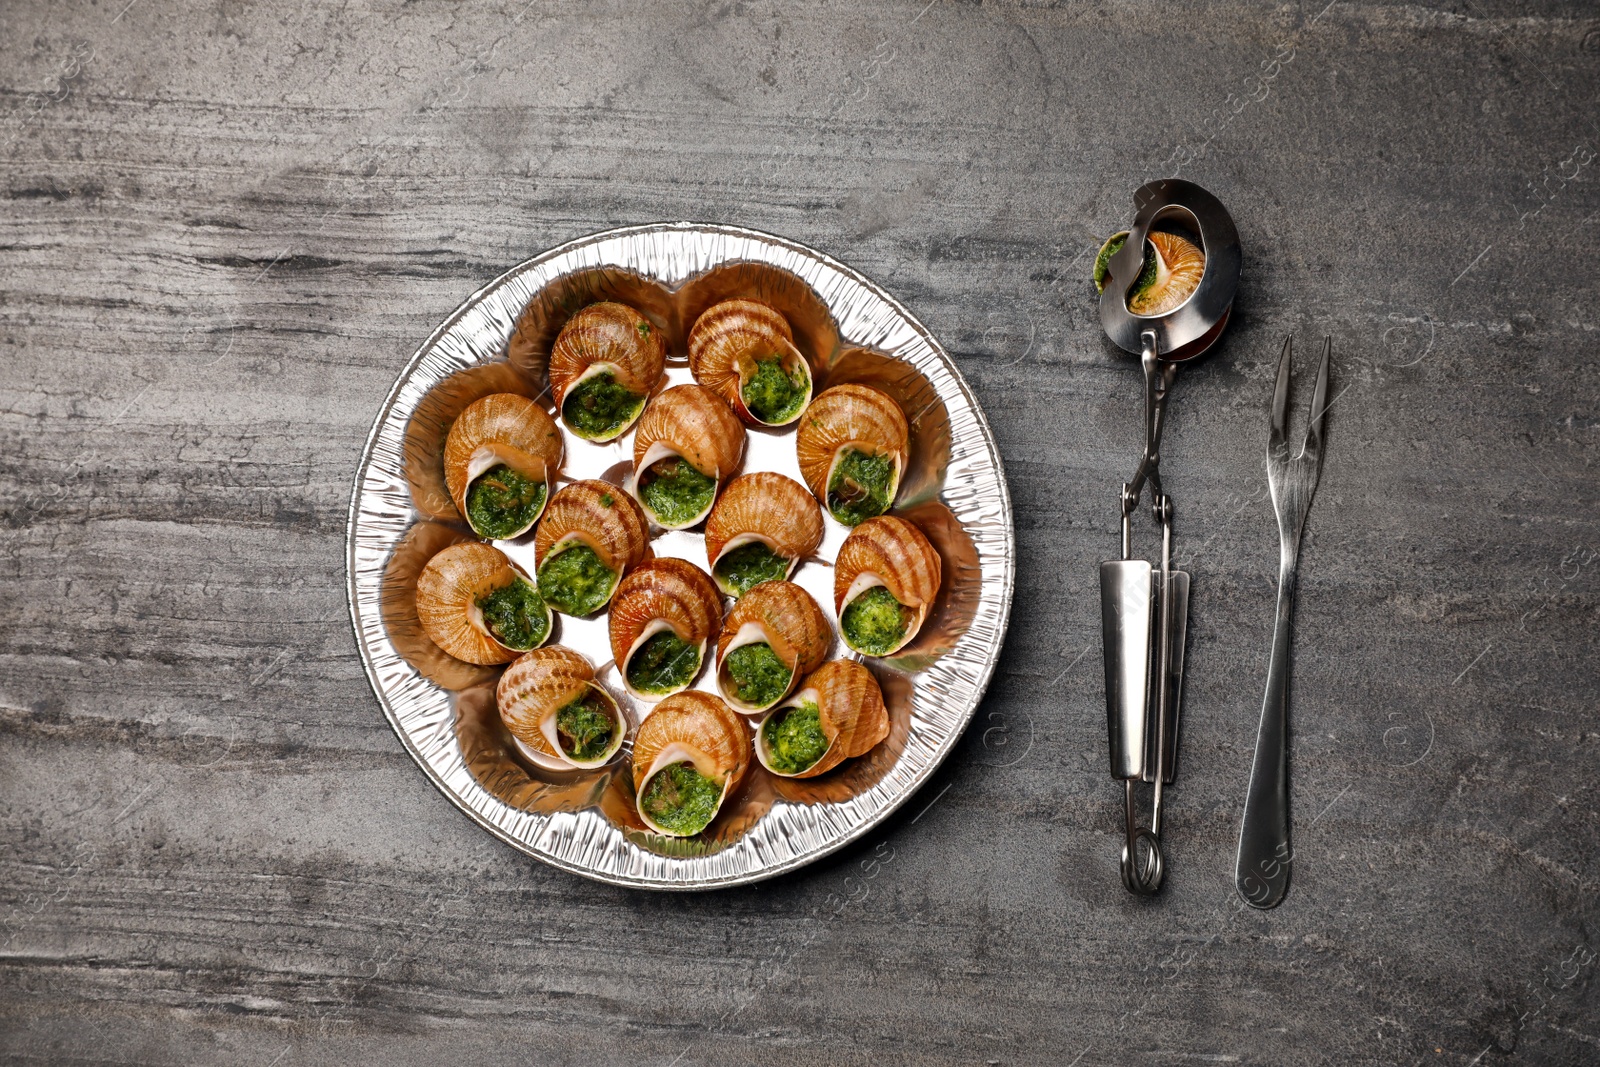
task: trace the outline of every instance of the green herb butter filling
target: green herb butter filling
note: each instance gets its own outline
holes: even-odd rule
[[[538,590],[544,600],[557,611],[572,616],[591,615],[606,603],[614,590],[618,576],[608,568],[588,545],[574,541],[559,549],[555,554],[547,556],[537,574]]]
[[[888,455],[871,455],[852,448],[842,450],[836,462],[828,484],[828,508],[838,521],[851,527],[887,511],[892,502],[891,483],[894,476],[893,458]]]
[[[634,393],[618,383],[610,372],[602,372],[580,382],[567,393],[562,406],[563,418],[574,431],[585,438],[602,439],[615,435],[635,417],[643,406],[646,397]]]
[[[829,743],[820,723],[820,710],[815,702],[805,702],[798,706],[780,709],[767,719],[762,728],[762,737],[769,767],[782,774],[797,774],[811,768],[827,751]]]
[[[671,833],[688,836],[701,832],[715,817],[722,798],[722,783],[702,775],[688,762],[679,762],[661,769],[646,784],[640,798],[640,810],[656,825]]]
[[[615,736],[617,722],[604,699],[591,690],[558,710],[556,718],[557,735],[563,750],[570,758],[580,762],[592,761],[603,755]]]
[[[686,525],[708,510],[715,496],[716,482],[679,457],[668,457],[654,463],[641,474],[639,481],[640,499],[660,523],[669,526]]]
[[[782,424],[793,418],[805,403],[808,381],[803,369],[797,367],[793,373],[786,370],[780,358],[756,359],[753,372],[743,385],[741,392],[746,408],[760,421],[771,424]]]
[[[629,685],[636,691],[653,694],[668,694],[686,686],[698,669],[700,662],[700,647],[681,640],[671,629],[665,629],[646,639],[628,659],[626,674]]]
[[[475,532],[488,539],[503,539],[522,533],[532,524],[545,503],[547,487],[543,480],[535,480],[501,463],[487,470],[472,482],[466,494],[467,517]]]
[[[741,646],[728,653],[722,663],[739,701],[755,707],[765,707],[779,699],[788,689],[793,673],[790,667],[783,662],[768,643],[760,642]]]
[[[1125,245],[1128,234],[1120,234],[1107,241],[1102,247],[1097,255],[1094,266],[1094,280],[1097,290],[1102,291],[1109,276],[1109,260]],[[1149,290],[1156,283],[1158,271],[1154,246],[1147,242],[1146,253],[1140,276],[1126,298],[1131,301]]]
[[[491,635],[505,647],[520,651],[532,649],[543,643],[549,632],[550,622],[547,609],[538,589],[520,578],[481,597],[476,602]]]
[[[784,580],[788,574],[790,560],[778,554],[763,542],[755,541],[740,546],[724,554],[713,567],[713,574],[724,587],[736,596],[741,596],[755,586],[764,582]]]
[[[897,647],[904,638],[910,623],[914,617],[914,612],[904,606],[883,586],[874,586],[861,593],[847,605],[840,620],[841,632],[850,647],[867,655],[880,656],[887,655]]]

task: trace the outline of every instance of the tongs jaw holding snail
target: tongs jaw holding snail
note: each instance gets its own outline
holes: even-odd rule
[[[1159,450],[1167,400],[1179,365],[1204,353],[1219,337],[1229,318],[1240,275],[1240,247],[1232,218],[1217,199],[1195,183],[1170,178],[1142,186],[1134,196],[1136,218],[1121,245],[1105,258],[1100,310],[1105,333],[1121,348],[1140,355],[1145,385],[1145,447],[1139,466],[1120,494],[1121,556],[1100,565],[1109,744],[1112,776],[1125,782],[1125,842],[1121,859],[1122,878],[1129,891],[1145,896],[1157,892],[1166,873],[1160,841],[1164,787],[1174,780],[1190,575],[1171,569],[1173,503],[1162,487]],[[1160,565],[1132,557],[1131,518],[1148,484],[1152,515],[1163,531]],[[1141,781],[1154,786],[1149,829],[1139,827],[1134,786]]]

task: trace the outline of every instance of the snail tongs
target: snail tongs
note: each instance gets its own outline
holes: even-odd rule
[[[1217,199],[1195,183],[1170,178],[1145,185],[1134,194],[1136,217],[1128,233],[1114,235],[1101,250],[1096,271],[1102,324],[1111,340],[1124,350],[1140,354],[1145,384],[1145,449],[1140,465],[1120,493],[1121,556],[1100,565],[1103,634],[1111,773],[1125,784],[1126,839],[1121,859],[1122,880],[1131,892],[1152,895],[1163,883],[1164,865],[1160,842],[1164,786],[1173,782],[1189,591],[1189,574],[1171,568],[1173,507],[1160,482],[1159,450],[1166,400],[1179,365],[1204,353],[1217,339],[1228,321],[1240,274],[1240,247],[1232,218]],[[1130,521],[1147,484],[1162,539],[1160,565],[1132,557]],[[1140,829],[1135,807],[1135,783],[1154,785],[1149,829]]]

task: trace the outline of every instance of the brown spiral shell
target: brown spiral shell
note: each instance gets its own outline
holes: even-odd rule
[[[761,471],[743,475],[730,482],[723,490],[706,521],[704,531],[708,563],[714,567],[732,540],[742,535],[754,535],[767,542],[774,552],[789,559],[800,559],[816,551],[825,535],[821,508],[808,490],[792,479],[774,472]]]
[[[522,577],[505,554],[490,545],[479,542],[469,542],[445,548],[430,559],[417,579],[416,600],[418,619],[427,635],[448,654],[470,663],[484,665],[506,663],[520,654],[502,645],[491,636],[476,605],[479,598]]]
[[[569,389],[596,363],[612,365],[615,380],[630,391],[642,396],[648,395],[664,373],[666,350],[665,334],[636,309],[612,300],[591,304],[577,312],[563,327],[551,348],[548,372],[557,410],[561,409]]]
[[[689,562],[674,558],[656,558],[640,564],[623,579],[612,599],[609,615],[609,629],[612,652],[619,671],[627,685],[627,662],[635,644],[651,623],[659,620],[668,623],[680,640],[703,647],[720,629],[722,618],[722,598],[709,576]]]
[[[858,578],[875,576],[895,599],[915,612],[915,619],[891,654],[912,641],[920,629],[939,592],[942,579],[942,560],[926,536],[914,523],[896,516],[886,515],[866,520],[854,529],[841,548],[835,563],[834,596],[837,614],[841,617]]]
[[[567,485],[551,496],[536,532],[534,543],[536,566],[542,566],[548,551],[558,542],[573,535],[591,548],[606,566],[621,576],[650,555],[647,521],[638,505],[629,494],[609,483],[597,480],[584,480]]]
[[[696,380],[725,400],[741,419],[753,425],[764,424],[745,405],[742,388],[757,357],[778,355],[788,367],[803,366],[808,382],[812,379],[809,363],[794,345],[792,328],[782,314],[760,302],[744,299],[732,299],[715,304],[700,315],[688,334],[689,365]]]
[[[802,416],[796,438],[797,459],[803,478],[819,500],[826,501],[827,485],[835,457],[842,447],[851,445],[864,452],[875,455],[889,454],[897,458],[899,468],[903,471],[909,443],[909,427],[904,413],[896,402],[884,392],[866,385],[848,383],[828,388],[814,400]]]
[[[751,733],[746,723],[721,700],[712,694],[692,690],[670,696],[655,707],[637,729],[632,752],[632,777],[636,799],[646,783],[656,760],[670,744],[679,743],[695,748],[707,758],[707,765],[696,764],[701,773],[712,770],[708,777],[719,778],[724,782],[724,798],[738,788],[748,770],[752,755]]]
[[[781,661],[790,666],[793,673],[791,687],[801,677],[813,671],[825,661],[832,638],[832,630],[823,612],[809,593],[794,582],[764,582],[745,593],[725,616],[717,645],[718,687],[722,688],[722,665],[730,645],[746,624],[755,624],[764,632],[767,642]]]
[[[890,727],[889,717],[880,686],[870,670],[853,660],[836,660],[827,663],[813,672],[796,687],[795,694],[768,713],[757,732],[755,745],[758,758],[768,769],[782,777],[807,778],[826,773],[845,759],[863,756],[888,736]],[[823,734],[831,741],[827,750],[812,767],[795,774],[785,774],[772,768],[767,762],[762,731],[767,719],[788,707],[797,706],[808,690],[814,690]]]
[[[635,476],[642,473],[641,466],[653,445],[661,444],[680,456],[703,475],[719,481],[727,479],[739,465],[746,443],[745,428],[726,402],[710,390],[700,385],[684,384],[667,389],[650,401],[640,418],[634,444]]]
[[[593,667],[580,653],[562,646],[549,646],[522,654],[506,669],[496,688],[496,700],[499,712],[508,730],[530,753],[551,766],[585,767],[602,765],[616,752],[626,732],[625,721],[611,696],[596,683]],[[619,724],[624,725],[603,757],[582,763],[573,760],[550,741],[544,730],[546,720],[586,691],[592,691],[603,697]]]
[[[548,482],[561,465],[565,443],[554,421],[544,409],[526,397],[510,393],[497,393],[481,398],[464,409],[453,422],[444,443],[443,465],[447,487],[457,509],[468,522],[466,497],[474,477],[500,462],[531,478]]]

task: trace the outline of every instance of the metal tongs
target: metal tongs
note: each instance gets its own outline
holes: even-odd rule
[[[1138,467],[1120,493],[1121,557],[1100,564],[1103,638],[1111,772],[1125,784],[1125,843],[1121,858],[1122,879],[1129,891],[1145,896],[1157,892],[1166,872],[1160,843],[1164,787],[1173,782],[1187,619],[1189,574],[1171,569],[1173,504],[1161,485],[1159,449],[1167,400],[1179,366],[1207,352],[1226,326],[1239,281],[1241,257],[1237,232],[1229,213],[1213,195],[1190,181],[1171,179],[1145,184],[1134,195],[1136,217],[1122,248],[1108,262],[1108,277],[1100,298],[1101,323],[1110,339],[1124,350],[1140,354],[1145,386],[1145,450]],[[1195,242],[1206,258],[1198,289],[1176,309],[1158,316],[1140,316],[1128,310],[1127,297],[1143,271],[1146,237],[1153,230],[1175,230]],[[1152,515],[1163,531],[1160,566],[1132,557],[1131,519],[1148,484]],[[1140,829],[1134,787],[1141,781],[1154,785],[1149,829]]]

